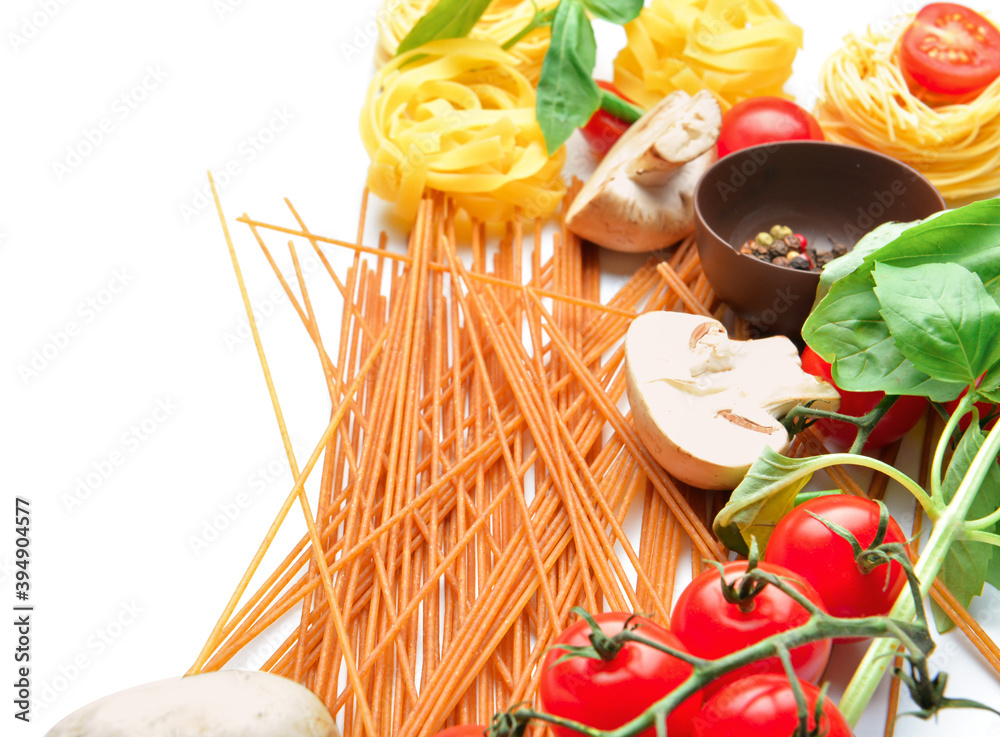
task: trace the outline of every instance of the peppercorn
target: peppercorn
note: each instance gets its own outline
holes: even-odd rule
[[[790,227],[778,224],[771,227],[770,234],[774,239],[783,239],[794,234]]]
[[[769,249],[769,253],[772,258],[775,258],[785,256],[789,253],[789,247],[785,240],[776,239]]]
[[[787,245],[790,250],[794,250],[798,251],[802,250],[802,244],[800,240],[797,235],[791,234],[783,238],[783,242]]]
[[[772,245],[774,239],[769,233],[761,232],[756,235],[755,240],[757,244],[763,246],[768,247]]]
[[[789,266],[789,261],[786,257],[782,256],[778,256],[771,261],[772,264],[778,266]]]
[[[828,251],[816,253],[813,260],[817,267],[821,268],[834,259],[833,253]]]
[[[794,254],[789,260],[789,266],[799,270],[809,270],[811,267],[809,260],[800,254]]]

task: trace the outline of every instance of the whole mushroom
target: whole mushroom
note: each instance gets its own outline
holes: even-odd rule
[[[566,226],[579,236],[609,249],[626,252],[645,252],[668,246],[694,231],[693,197],[696,183],[716,158],[716,143],[721,125],[721,108],[711,92],[702,91],[693,96],[678,90],[666,97],[631,126],[611,148],[577,195],[566,214]]]
[[[784,335],[749,341],[730,340],[724,326],[718,320],[684,313],[659,311],[644,314],[634,319],[626,335],[627,392],[636,430],[648,451],[671,475],[686,483],[702,489],[734,489],[766,446],[783,453],[789,443],[789,434],[779,420],[794,406],[815,400],[815,408],[837,411],[840,399],[835,387],[803,371],[795,345]]]
[[[309,689],[292,680],[266,672],[239,670],[223,670],[167,679],[144,684],[109,695],[85,706],[67,716],[46,733],[45,737],[241,737],[341,737],[335,721],[324,703]]]

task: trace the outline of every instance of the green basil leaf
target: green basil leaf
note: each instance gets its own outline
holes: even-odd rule
[[[847,254],[831,261],[825,266],[821,272],[815,303],[819,302],[828,292],[834,282],[854,272],[863,262],[865,257],[894,240],[904,231],[919,224],[919,221],[904,223],[892,222],[881,225],[864,235]]]
[[[413,49],[434,40],[448,38],[466,37],[481,17],[492,0],[439,0],[426,14],[421,17],[406,36],[400,42],[397,49],[397,55]]]
[[[1000,558],[992,546],[987,544],[957,539],[950,547],[939,574],[940,578],[963,606],[967,607],[974,597],[981,594],[988,577],[994,578],[1000,571],[994,559]],[[949,503],[953,499],[976,454],[985,442],[985,435],[977,425],[970,425],[961,438],[946,472],[942,488],[942,502]],[[1000,504],[1000,466],[993,463],[970,508],[968,519],[977,519],[993,512]],[[953,626],[951,620],[932,601],[932,607],[939,632],[945,632]],[[987,531],[996,532],[996,527]]]
[[[1000,555],[997,555],[994,550],[987,568],[986,582],[996,589],[1000,589]]]
[[[625,24],[635,19],[643,8],[643,0],[582,0],[583,4],[590,13],[599,18],[618,24]]]
[[[996,298],[1000,292],[1000,199],[990,199],[968,205],[926,220],[904,232],[890,243],[865,258],[864,265],[870,272],[876,262],[902,267],[907,267],[930,263],[958,263],[979,276],[990,294]]]
[[[939,381],[917,368],[898,348],[881,314],[881,306],[873,290],[871,274],[857,272],[834,283],[828,295],[812,312],[802,328],[802,336],[817,353],[832,364],[832,375],[837,386],[850,391],[884,391],[890,394],[912,394],[928,396],[936,401],[945,402],[955,398],[966,384]]]
[[[1000,394],[997,390],[1000,386],[1000,361],[986,371],[978,388],[981,395],[991,401],[998,401],[995,397]]]
[[[990,391],[984,391],[980,392],[980,399],[989,402],[1000,403],[1000,391],[996,389]]]
[[[825,359],[834,365],[833,377],[843,389],[858,391],[884,391],[888,393],[925,395],[936,401],[948,401],[958,395],[963,383],[948,377],[933,376],[919,369],[899,351],[877,305],[872,274],[876,263],[904,268],[933,263],[958,262],[980,278],[992,298],[1000,297],[1000,200],[985,200],[932,217],[904,230],[894,240],[866,255],[854,271],[832,282],[828,291],[816,305],[802,329],[802,338]]]
[[[918,369],[943,380],[973,384],[980,375],[1000,358],[1000,342],[993,339],[1000,329],[1000,307],[987,292],[981,280],[966,268],[956,263],[938,263],[902,268],[879,262],[874,269],[875,293],[881,306],[881,314],[893,337],[897,347]]]
[[[592,77],[597,48],[591,24],[580,0],[562,0],[557,7],[553,21],[551,41],[543,62],[537,91],[536,116],[544,136],[548,153],[552,154],[568,139],[575,129],[585,124],[597,109],[600,101],[599,89]]]
[[[783,516],[794,507],[797,495],[808,482],[815,471],[829,464],[825,457],[803,458],[792,458],[779,454],[767,446],[712,523],[717,535],[724,530],[728,540],[732,540],[734,526],[748,546],[751,536],[755,538],[762,554],[774,528]]]

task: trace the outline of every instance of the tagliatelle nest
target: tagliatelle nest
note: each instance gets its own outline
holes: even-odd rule
[[[468,36],[475,39],[490,40],[502,45],[517,35],[531,21],[537,10],[543,10],[557,5],[557,0],[495,0],[489,6]],[[376,60],[379,65],[385,64],[395,55],[398,45],[420,18],[430,10],[437,0],[386,0],[377,17],[379,32],[379,41],[376,52]],[[551,34],[549,28],[539,28],[522,38],[510,51],[519,61],[520,70],[534,85],[538,81],[544,56],[548,48]]]
[[[649,107],[671,92],[682,90],[692,95],[703,89],[712,90],[724,111],[741,100],[762,95],[787,97],[782,88],[792,73],[792,64],[803,40],[802,29],[790,21],[772,0],[709,1],[705,0],[653,0],[636,19],[625,26],[628,43],[614,61],[615,83],[623,93],[640,104]]]
[[[530,218],[552,214],[566,190],[560,173],[566,157],[562,148],[550,157],[535,115],[536,92],[530,81],[519,71],[517,59],[492,41],[462,38],[434,41],[394,58],[374,75],[362,110],[360,124],[362,140],[371,159],[367,184],[377,196],[395,203],[395,214],[406,222],[414,219],[421,196],[429,189],[448,193],[469,216],[483,221],[509,220],[517,209]]]

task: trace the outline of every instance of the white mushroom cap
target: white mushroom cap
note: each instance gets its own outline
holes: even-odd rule
[[[715,146],[721,125],[721,109],[711,93],[703,91],[693,96],[679,90],[669,95],[632,125],[611,148],[575,198],[566,216],[567,227],[578,235],[606,248],[627,252],[643,252],[669,246],[692,232],[694,227],[693,195],[697,182],[716,158]]]
[[[734,489],[766,446],[783,453],[789,442],[789,435],[777,418],[783,417],[793,406],[817,399],[818,408],[836,410],[840,397],[833,386],[803,371],[796,347],[784,335],[751,341],[730,340],[723,325],[714,319],[690,314],[660,311],[643,314],[634,320],[626,336],[627,390],[635,427],[649,452],[668,472],[685,483],[704,489]]]

